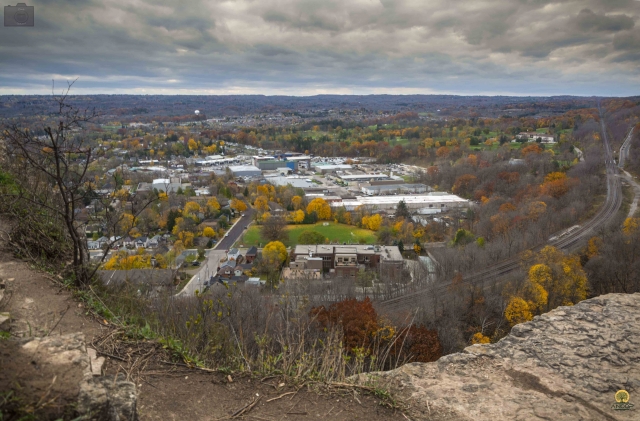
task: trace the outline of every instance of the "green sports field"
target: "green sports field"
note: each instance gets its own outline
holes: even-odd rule
[[[374,244],[376,240],[375,232],[343,224],[337,224],[333,222],[319,222],[315,224],[301,225],[287,225],[287,231],[289,236],[288,240],[284,242],[286,246],[296,246],[298,238],[304,231],[317,231],[326,237],[331,241],[358,243],[362,240],[367,244]],[[267,243],[262,238],[260,234],[260,226],[256,225],[252,225],[246,231],[243,237],[238,240],[236,246],[242,245],[246,247],[254,246],[263,246]]]

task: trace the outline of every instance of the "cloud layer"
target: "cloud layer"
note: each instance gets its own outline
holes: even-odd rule
[[[253,93],[303,95],[323,93],[408,93],[634,95],[640,94],[640,1],[632,0],[300,0],[245,0],[176,2],[167,0],[39,0],[35,5],[35,28],[0,28],[0,93],[49,93],[52,79],[60,82],[78,77],[75,93],[159,93],[212,94]]]

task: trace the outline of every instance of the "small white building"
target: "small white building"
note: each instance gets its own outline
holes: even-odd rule
[[[557,143],[554,135],[542,133],[534,132],[522,132],[515,136],[519,140],[525,140],[529,142],[537,142],[539,138],[541,143],[549,144],[553,143]]]

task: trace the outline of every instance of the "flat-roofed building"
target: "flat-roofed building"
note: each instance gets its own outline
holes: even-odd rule
[[[310,165],[314,170],[323,174],[336,172],[339,171],[344,171],[351,170],[353,167],[347,164],[333,164],[319,163],[315,163]]]
[[[237,166],[228,166],[229,170],[233,173],[234,176],[239,177],[253,177],[262,175],[262,171],[258,167],[250,165],[239,165]]]
[[[259,162],[264,161],[273,160],[276,158],[273,156],[261,155],[257,156],[259,155],[252,157],[252,164],[257,167]]]
[[[334,202],[329,204],[333,207],[339,207],[344,206],[346,210],[350,211],[354,210],[359,206],[365,206],[371,209],[386,210],[395,210],[400,201],[404,201],[410,210],[426,209],[436,209],[447,210],[453,208],[463,208],[471,206],[469,201],[449,193],[432,192],[424,195],[392,195],[370,196],[360,196],[354,199],[344,199],[340,202]]]
[[[356,174],[340,175],[339,178],[343,181],[348,183],[351,182],[364,182],[368,181],[389,180],[393,179],[389,175],[382,173],[377,173],[375,174]]]
[[[265,180],[270,183],[277,186],[283,186],[290,185],[296,188],[314,188],[318,186],[311,182],[310,179],[293,176],[289,177],[283,176],[265,176]]]
[[[403,194],[412,193],[419,194],[429,192],[429,187],[424,184],[418,184],[398,183],[396,184],[381,184],[377,185],[369,184],[362,184],[360,187],[361,191],[366,195],[370,196],[377,195],[387,195],[391,193],[399,193]]]
[[[289,168],[295,171],[297,170],[297,162],[293,161],[275,160],[259,160],[256,166],[262,170],[275,170],[279,168]]]
[[[309,156],[302,155],[298,156],[291,156],[287,157],[287,161],[294,162],[296,163],[298,171],[299,170],[307,170],[311,168],[311,157]]]
[[[337,277],[355,278],[360,269],[371,269],[378,270],[382,273],[389,271],[397,271],[402,270],[404,260],[397,246],[347,245],[297,245],[293,253],[294,257],[290,264],[290,268],[300,270],[322,271]]]

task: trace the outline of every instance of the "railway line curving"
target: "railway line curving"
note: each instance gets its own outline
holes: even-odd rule
[[[550,245],[563,250],[570,251],[590,238],[595,231],[616,215],[622,203],[622,196],[621,183],[618,173],[618,169],[613,159],[613,155],[602,113],[600,111],[600,121],[605,155],[607,194],[605,201],[595,216],[585,223],[579,226],[575,226],[556,234],[547,242],[529,249],[536,252],[546,245]],[[400,296],[379,302],[378,307],[381,311],[388,312],[405,309],[414,309],[419,307],[421,301],[429,295],[444,292],[451,287],[451,283],[442,283]],[[520,258],[516,256],[485,268],[463,276],[462,284],[466,284],[484,286],[487,281],[493,280],[514,272],[520,269]]]

